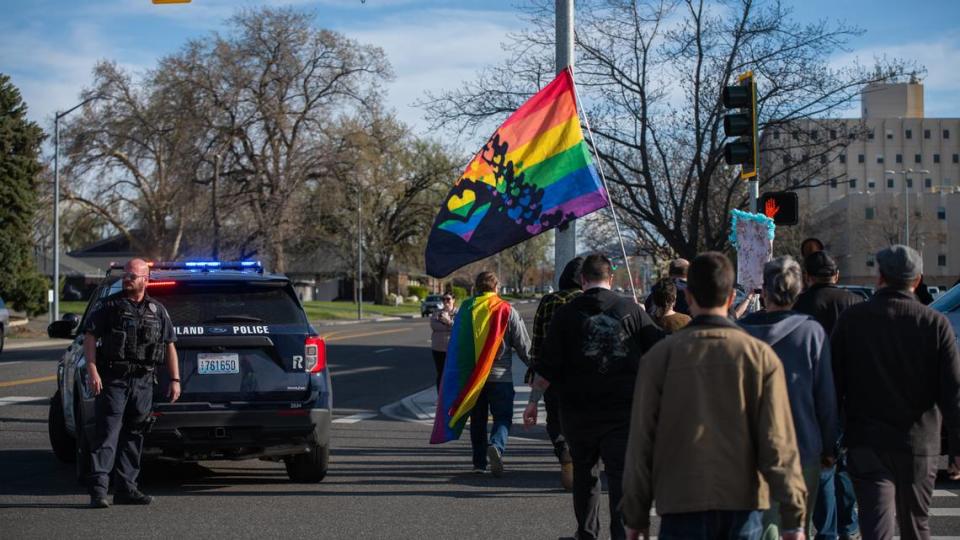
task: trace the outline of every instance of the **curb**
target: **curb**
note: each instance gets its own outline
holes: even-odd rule
[[[66,349],[72,342],[72,340],[67,340],[51,338],[44,339],[28,338],[15,338],[7,341],[4,350],[37,349],[57,349],[61,348]]]
[[[359,320],[318,320],[312,322],[313,325],[318,327],[351,325],[365,323],[372,323],[387,322],[405,320],[415,320],[421,318],[413,315],[402,315],[400,316],[390,316]]]

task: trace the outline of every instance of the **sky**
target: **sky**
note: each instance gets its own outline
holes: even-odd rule
[[[426,129],[423,112],[412,104],[427,91],[438,92],[471,80],[483,66],[497,63],[506,56],[499,47],[509,33],[524,28],[517,0],[197,0],[183,5],[154,5],[148,0],[2,0],[0,23],[0,72],[9,74],[29,106],[29,117],[51,130],[53,113],[74,106],[82,89],[90,84],[92,67],[100,59],[110,59],[135,72],[152,68],[160,57],[176,52],[189,39],[203,37],[224,28],[223,22],[238,8],[267,5],[278,6],[292,5],[315,13],[317,26],[336,30],[354,39],[384,48],[397,78],[388,85],[389,102],[400,118],[420,130]],[[831,60],[843,64],[857,58],[870,65],[876,56],[901,57],[913,60],[926,67],[925,106],[927,117],[960,117],[960,0],[891,1],[887,0],[782,0],[793,9],[796,20],[812,22],[823,18],[850,23],[866,31],[849,44],[850,49]],[[857,115],[858,105],[853,104],[850,115]]]

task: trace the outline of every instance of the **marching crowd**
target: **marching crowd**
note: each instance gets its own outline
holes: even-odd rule
[[[658,537],[664,539],[838,539],[893,539],[898,527],[901,538],[930,538],[928,513],[942,447],[950,452],[950,474],[960,474],[960,370],[957,339],[947,319],[917,298],[923,270],[920,255],[910,247],[896,244],[877,253],[877,293],[867,301],[837,286],[838,266],[819,242],[812,238],[801,245],[802,263],[786,255],[769,261],[764,268],[760,310],[747,314],[753,295],[735,307],[735,270],[726,255],[714,252],[671,262],[667,276],[656,284],[643,305],[612,291],[613,265],[603,254],[570,260],[559,279],[560,290],[541,298],[530,337],[512,306],[497,354],[470,417],[474,471],[502,475],[514,395],[510,374],[511,350],[529,367],[530,401],[523,413],[524,424],[536,424],[540,399],[545,403],[547,431],[560,464],[562,485],[572,492],[577,540],[601,538],[601,465],[607,481],[610,539],[649,537],[651,509],[661,516]],[[445,348],[456,319],[470,315],[445,296],[443,309],[431,317],[439,384]],[[477,277],[477,294],[498,291],[497,276],[486,271]],[[487,435],[487,417],[493,416],[492,432]]]

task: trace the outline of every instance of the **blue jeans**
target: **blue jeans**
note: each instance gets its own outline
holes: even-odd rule
[[[487,450],[488,444],[497,448],[501,454],[504,454],[513,417],[514,386],[512,381],[508,382],[487,382],[481,391],[470,417],[470,429],[474,468],[481,469],[487,469]],[[493,425],[488,443],[487,436],[487,422],[490,415],[493,415]]]
[[[658,538],[664,540],[719,540],[760,540],[764,529],[762,522],[763,511],[711,511],[673,514],[662,515]]]
[[[837,540],[838,535],[849,536],[856,534],[859,530],[856,506],[856,499],[851,478],[846,471],[846,457],[842,456],[837,465],[821,471],[819,493],[813,514],[813,523],[817,532],[815,540]]]

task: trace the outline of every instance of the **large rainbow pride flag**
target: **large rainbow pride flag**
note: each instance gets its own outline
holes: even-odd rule
[[[572,75],[568,68],[514,112],[495,132],[473,158],[442,204],[429,236],[426,251],[426,270],[431,276],[442,277],[471,262],[487,257],[543,232],[607,206],[609,202],[582,132],[577,111]]]
[[[438,396],[436,413],[430,443],[438,444],[459,438],[470,412],[473,408],[488,377],[497,353],[503,341],[509,321],[510,305],[495,293],[488,293],[465,300],[460,309],[453,324]]]

